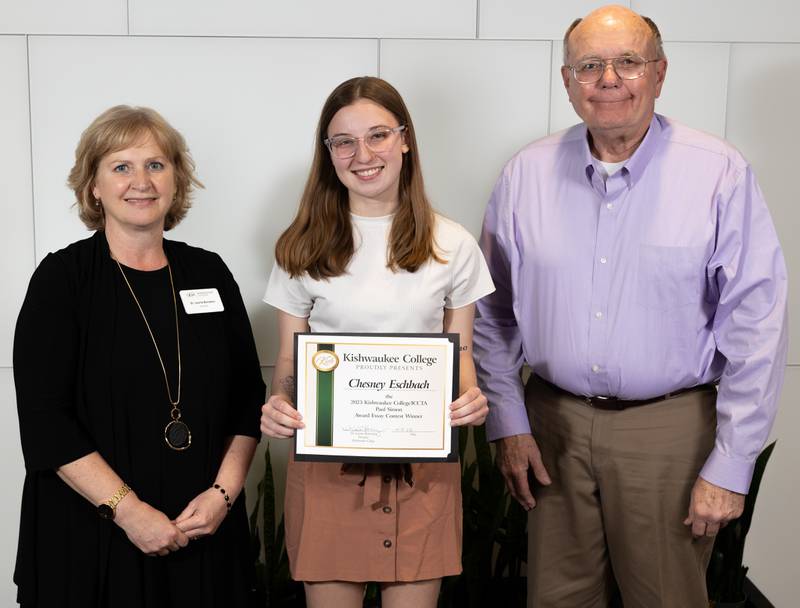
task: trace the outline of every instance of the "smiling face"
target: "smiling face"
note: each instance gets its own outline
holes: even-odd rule
[[[339,180],[348,189],[350,210],[359,215],[385,215],[394,211],[398,203],[400,174],[403,162],[403,154],[408,151],[403,135],[394,135],[393,144],[384,152],[376,153],[369,149],[363,141],[359,141],[356,153],[351,159],[340,159],[331,154],[331,160]],[[333,117],[328,126],[326,137],[332,137],[346,135],[361,138],[371,129],[378,127],[398,127],[399,123],[396,117],[382,106],[368,100],[359,100],[354,103],[341,108]]]
[[[176,190],[174,170],[173,165],[149,135],[129,147],[106,155],[98,163],[92,190],[94,197],[100,201],[104,209],[106,230],[163,230],[165,217],[172,204]]]
[[[575,80],[570,69],[562,66],[562,77],[570,100],[576,112],[586,124],[594,138],[614,138],[637,139],[643,136],[652,118],[656,99],[660,94],[666,71],[666,59],[646,64],[644,76],[634,80],[621,80],[611,67],[607,66],[600,81],[592,84],[581,84]],[[573,65],[584,59],[603,59],[629,55],[638,55],[648,60],[656,59],[651,30],[638,14],[620,7],[610,7],[596,11],[585,18],[571,33],[568,43],[568,62]]]

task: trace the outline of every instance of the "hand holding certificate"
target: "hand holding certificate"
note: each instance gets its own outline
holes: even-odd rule
[[[296,407],[305,422],[305,428],[297,430],[295,453],[296,460],[325,460],[343,462],[371,461],[414,462],[456,460],[456,430],[451,427],[449,406],[456,396],[458,372],[458,336],[451,334],[411,334],[389,335],[361,334],[303,334],[295,334],[296,388]]]

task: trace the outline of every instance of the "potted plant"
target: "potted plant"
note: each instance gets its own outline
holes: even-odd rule
[[[775,441],[763,450],[757,459],[749,491],[746,497],[743,513],[738,519],[731,522],[717,534],[707,572],[707,585],[710,603],[716,608],[744,608],[749,604],[743,587],[748,568],[742,564],[746,537],[750,528],[756,499],[765,468],[775,446]]]
[[[527,559],[527,514],[517,502],[510,499],[502,475],[497,467],[483,426],[463,428],[459,434],[459,449],[462,472],[463,530],[462,575],[444,580],[438,608],[464,607],[468,608],[498,605],[513,607],[525,605],[526,591],[526,579],[522,576],[523,566]],[[471,437],[474,450],[475,460],[467,460],[467,446]]]
[[[251,548],[256,570],[256,595],[259,607],[268,608],[305,608],[305,601],[302,583],[292,580],[289,574],[288,558],[284,543],[284,521],[282,517],[276,527],[275,510],[275,493],[273,473],[268,443],[265,450],[265,462],[264,475],[258,485],[256,503],[250,517]]]

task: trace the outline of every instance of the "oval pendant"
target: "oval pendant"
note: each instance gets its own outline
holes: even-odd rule
[[[164,432],[165,441],[170,448],[177,451],[181,451],[187,449],[191,444],[191,433],[188,426],[183,422],[179,420],[173,420],[166,425]]]

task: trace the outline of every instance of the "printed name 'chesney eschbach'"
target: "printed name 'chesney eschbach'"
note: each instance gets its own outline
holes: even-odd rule
[[[418,382],[408,379],[400,381],[391,378],[388,383],[388,388],[386,382],[376,381],[367,381],[356,378],[351,378],[348,383],[350,388],[356,388],[373,389],[381,392],[384,388],[393,389],[411,389],[420,390],[431,389],[428,379]]]

